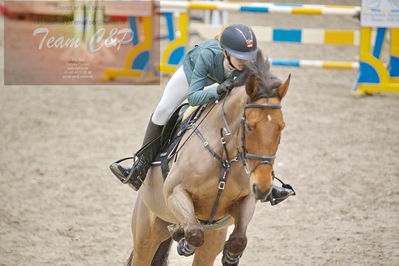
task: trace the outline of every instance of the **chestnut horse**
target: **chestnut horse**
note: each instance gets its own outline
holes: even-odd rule
[[[197,121],[181,140],[177,161],[170,163],[170,171],[166,180],[163,179],[160,167],[152,167],[137,197],[133,213],[132,228],[134,245],[128,264],[136,266],[151,265],[167,265],[167,258],[172,239],[171,232],[176,236],[180,232],[179,252],[187,256],[194,253],[193,265],[200,266],[212,265],[218,254],[223,251],[223,265],[237,265],[247,243],[246,231],[249,223],[252,218],[257,200],[264,201],[269,195],[273,181],[273,164],[284,125],[281,102],[287,92],[290,76],[283,84],[270,73],[270,63],[265,62],[261,52],[258,52],[256,62],[247,64],[246,69],[236,80],[234,84],[246,85],[236,87],[217,103],[209,105],[204,111],[207,117],[201,121]],[[234,229],[226,242],[227,227],[234,223]]]

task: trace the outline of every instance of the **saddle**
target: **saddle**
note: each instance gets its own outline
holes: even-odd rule
[[[182,138],[184,134],[199,117],[202,112],[203,108],[201,107],[191,107],[186,103],[180,106],[173,114],[164,127],[161,136],[161,147],[160,151],[153,162],[152,161],[152,166],[161,166],[162,174],[165,180],[169,172],[169,161],[176,157],[178,151],[178,147]]]

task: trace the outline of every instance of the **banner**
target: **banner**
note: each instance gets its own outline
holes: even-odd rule
[[[399,28],[399,0],[362,0],[361,25],[361,26],[372,27],[378,27]]]
[[[107,84],[132,84],[132,79],[125,78],[106,83],[102,82],[104,69],[112,68],[116,69],[124,67],[131,51],[143,42],[144,37],[155,39],[154,36],[159,36],[159,20],[152,19],[153,23],[152,27],[144,27],[142,17],[152,17],[152,1],[146,1],[54,1],[6,1],[4,5],[19,17],[25,19],[15,19],[5,18],[4,42],[5,71],[4,75],[5,85],[84,85]],[[153,41],[150,45],[140,58],[140,64],[146,69],[156,69],[159,65],[159,41]]]

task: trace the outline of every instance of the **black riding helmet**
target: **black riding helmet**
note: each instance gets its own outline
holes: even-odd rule
[[[243,60],[254,61],[256,57],[257,47],[257,42],[256,37],[253,31],[247,26],[243,24],[233,24],[224,29],[222,33],[220,40],[221,47],[227,51],[230,54],[235,57]]]

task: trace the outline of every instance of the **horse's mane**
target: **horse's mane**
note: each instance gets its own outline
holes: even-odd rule
[[[273,74],[270,70],[270,63],[268,59],[264,60],[262,52],[258,49],[256,61],[252,61],[245,64],[245,68],[238,76],[235,80],[234,83],[235,86],[240,86],[244,85],[248,78],[253,78],[256,80],[259,91],[251,100],[253,101],[261,97],[274,97],[278,96],[277,88],[282,84],[282,81],[275,76]]]

